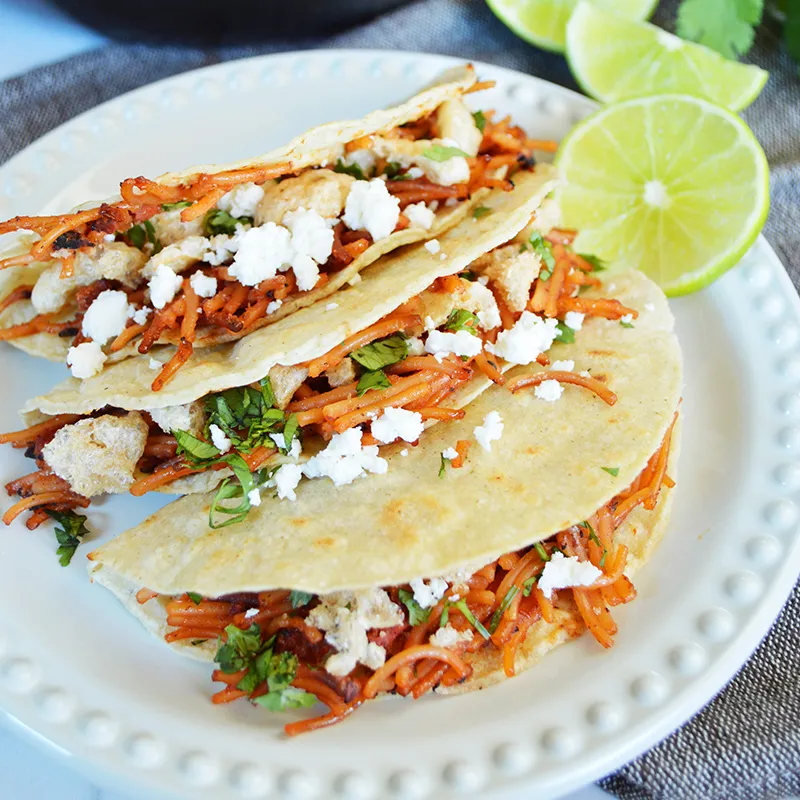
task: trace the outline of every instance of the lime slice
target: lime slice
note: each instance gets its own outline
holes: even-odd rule
[[[556,159],[567,184],[558,192],[565,226],[579,229],[576,251],[595,254],[620,269],[637,267],[656,281],[668,295],[681,295],[701,289],[737,262],[757,237],[769,209],[769,172],[764,152],[746,124],[733,113],[699,98],[685,95],[664,95],[631,100],[604,108],[577,125],[562,144]]]
[[[702,45],[687,42],[653,25],[623,18],[607,12],[584,0],[577,7],[568,22],[566,38],[567,57],[574,76],[586,93],[606,103],[662,93],[675,92],[704,98],[735,111],[742,110],[758,96],[769,74],[760,68],[730,61]]]
[[[487,4],[496,16],[516,34],[523,39],[539,47],[556,52],[564,52],[566,45],[566,31],[567,23],[578,0],[487,0]],[[639,20],[648,18],[659,0],[595,0],[598,6],[618,14],[625,18]]]

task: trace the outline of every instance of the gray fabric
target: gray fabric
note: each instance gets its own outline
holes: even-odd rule
[[[187,70],[229,59],[261,53],[318,46],[390,48],[434,52],[490,62],[527,72],[576,89],[563,58],[534,48],[516,38],[497,21],[480,0],[420,0],[359,28],[328,39],[253,48],[209,51],[116,44],[0,83],[0,162],[58,124],[103,101],[141,85]],[[800,672],[797,655],[800,650],[800,594],[797,590],[774,628],[746,667],[708,707],[664,742],[602,782],[603,787],[622,798],[716,798],[734,800],[780,797],[790,792],[800,793]],[[780,48],[775,33],[762,28],[749,59],[770,70],[771,77],[763,94],[744,115],[764,145],[772,167],[772,211],[764,232],[788,268],[796,285],[800,277],[800,116],[797,70]],[[675,13],[672,0],[665,0],[655,20],[669,28]]]

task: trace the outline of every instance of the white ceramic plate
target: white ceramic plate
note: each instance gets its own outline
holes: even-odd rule
[[[100,540],[137,523],[158,506],[158,500],[118,497],[97,505],[90,519],[103,536],[82,547],[69,570],[58,567],[50,531],[28,532],[21,524],[0,532],[0,705],[29,732],[50,743],[97,781],[196,798],[450,798],[472,793],[484,798],[556,796],[598,778],[650,746],[688,718],[725,684],[764,635],[795,581],[800,545],[797,500],[800,472],[800,303],[778,259],[762,238],[739,266],[710,289],[672,303],[686,358],[685,421],[676,508],[670,530],[651,564],[637,578],[638,600],[614,612],[620,629],[615,647],[607,653],[588,638],[562,648],[532,671],[488,691],[453,699],[387,700],[371,704],[342,725],[288,742],[280,733],[284,718],[244,705],[212,707],[209,667],[180,659],[144,632],[103,589],[89,585],[81,557]],[[16,213],[50,212],[113,193],[121,176],[152,175],[188,164],[230,160],[268,150],[315,123],[357,115],[407,96],[455,60],[436,56],[366,51],[320,51],[236,61],[170,79],[102,105],[44,137],[0,169],[0,219]],[[481,64],[480,76],[498,80],[498,87],[476,101],[509,113],[535,137],[560,137],[594,106],[586,99],[535,78]],[[0,369],[6,377],[0,431],[18,427],[14,411],[28,395],[44,391],[66,372],[5,347],[0,350]],[[22,456],[2,449],[2,482],[29,470]]]

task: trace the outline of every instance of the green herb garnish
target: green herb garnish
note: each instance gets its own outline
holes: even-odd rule
[[[87,517],[72,510],[60,511],[45,509],[46,513],[59,525],[53,530],[58,544],[57,553],[60,565],[64,567],[69,565],[80,542],[89,532],[86,526]]]
[[[523,596],[526,597],[530,596],[534,586],[538,580],[540,576],[536,575],[529,578],[523,582]]]
[[[462,598],[455,603],[453,605],[460,610],[467,620],[478,632],[483,638],[488,640],[490,638],[490,634],[480,621],[475,616],[468,606],[465,599]]]
[[[574,343],[575,339],[575,331],[564,323],[560,321],[557,324],[557,333],[555,339],[560,342],[569,344],[570,343]]]
[[[477,336],[477,329],[479,322],[477,315],[464,309],[454,309],[449,315],[443,326],[445,330],[454,332],[465,330]]]
[[[241,224],[253,225],[253,218],[245,216],[241,217],[233,217],[229,212],[219,209],[211,209],[206,214],[204,220],[204,229],[207,236],[222,234],[232,235],[236,233],[237,226]]]
[[[368,177],[357,163],[345,164],[342,159],[338,159],[334,168],[334,172],[350,175],[358,180],[368,180]]]
[[[401,334],[393,334],[393,335],[366,345],[349,354],[349,357],[368,370],[375,371],[397,363],[405,359],[408,354],[407,339]]]
[[[552,275],[552,271],[544,267],[539,273],[538,278],[543,281],[546,281],[550,279]]]
[[[579,254],[580,257],[592,265],[594,271],[603,271],[608,268],[606,262],[599,258],[598,256],[590,254]]]
[[[476,126],[479,132],[483,133],[486,125],[487,119],[484,113],[480,110],[472,113],[472,115]]]
[[[203,598],[201,594],[193,592],[188,592],[186,593],[189,598],[195,605],[198,605],[202,602]]]
[[[555,258],[552,251],[552,244],[544,238],[540,232],[533,232],[529,238],[529,242],[533,250],[541,259],[547,268],[552,271],[555,266]]]
[[[290,594],[290,601],[292,608],[297,608],[306,605],[311,602],[314,596],[313,594],[306,592],[293,590]]]
[[[406,169],[400,162],[388,162],[384,170],[383,174],[386,175],[389,180],[410,180],[410,176],[406,173]]]
[[[438,476],[440,479],[445,477],[446,472],[446,468],[448,461],[445,457],[443,453],[441,455],[441,460],[440,467],[438,472]]]
[[[171,203],[165,203],[161,205],[162,211],[167,212],[179,209],[190,207],[192,205],[192,201],[185,200]]]
[[[477,280],[477,274],[469,270],[465,270],[465,271],[458,273],[458,277],[468,281],[473,282]]]
[[[422,156],[436,162],[443,162],[455,157],[470,157],[464,151],[456,147],[438,144],[434,144],[422,152]]]
[[[518,586],[512,585],[504,597],[500,605],[491,618],[488,630],[491,634],[495,632],[505,612],[508,608],[519,590]]]
[[[615,477],[618,476],[619,471],[619,467],[607,467],[603,466],[605,467],[601,467],[602,470]]]
[[[381,368],[377,370],[366,370],[360,377],[357,386],[357,395],[362,396],[368,391],[375,389],[378,390],[390,388],[391,384],[386,375]]]
[[[625,328],[634,328],[634,327],[633,323],[625,321],[624,322],[621,318],[620,321],[620,325]]]
[[[579,524],[588,531],[589,539],[603,549],[603,553],[599,563],[599,565],[602,569],[605,563],[607,555],[607,550],[597,535],[592,526],[587,520]]]
[[[162,246],[156,235],[155,229],[151,220],[147,220],[142,223],[132,226],[125,234],[129,242],[135,247],[142,251],[148,241],[152,246],[152,252],[154,255],[161,251]]]
[[[409,618],[409,625],[416,626],[427,622],[430,616],[431,608],[426,609],[421,607],[418,602],[414,599],[413,592],[405,589],[399,589],[398,594],[400,601],[407,607]]]
[[[542,561],[546,562],[550,560],[550,556],[545,548],[541,542],[534,543],[534,547],[542,560]]]
[[[479,219],[491,213],[492,210],[488,207],[484,206],[478,206],[473,210],[472,215],[474,219]]]
[[[210,460],[218,458],[221,454],[220,450],[210,442],[201,440],[186,431],[174,429],[172,432],[175,437],[178,444],[177,455],[182,456],[191,466],[203,466]]]

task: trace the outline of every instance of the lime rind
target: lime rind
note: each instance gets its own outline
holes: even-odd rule
[[[669,296],[685,295],[705,287],[737,263],[754,242],[763,225],[769,209],[769,170],[765,155],[749,128],[734,113],[694,96],[673,94],[627,101],[602,109],[577,125],[562,143],[556,161],[567,179],[559,194],[565,224],[581,230],[575,247],[596,254],[619,269],[638,267],[659,283]]]
[[[687,94],[709,100],[737,112],[745,108],[760,94],[769,74],[760,68],[727,60],[708,48],[682,40],[656,26],[622,17],[583,0],[578,5],[569,20],[566,35],[566,55],[573,76],[586,93],[605,103],[616,102],[665,92]]]

